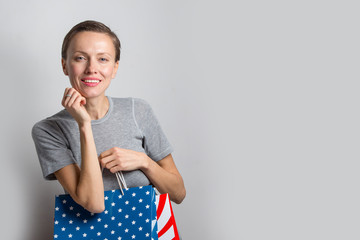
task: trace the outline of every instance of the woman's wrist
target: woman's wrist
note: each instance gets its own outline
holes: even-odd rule
[[[90,121],[78,122],[79,129],[81,130],[85,130],[90,127],[91,129],[91,119]]]
[[[145,172],[149,170],[151,165],[152,160],[147,154],[143,153],[143,162],[142,160],[143,164],[142,162],[141,170]]]

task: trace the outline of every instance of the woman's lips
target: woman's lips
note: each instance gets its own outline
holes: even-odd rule
[[[97,86],[101,81],[101,80],[93,78],[87,78],[85,79],[80,80],[87,86],[92,87],[93,87]]]

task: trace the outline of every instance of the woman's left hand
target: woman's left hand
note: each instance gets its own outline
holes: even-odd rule
[[[149,161],[149,157],[145,153],[133,151],[133,150],[126,149],[114,147],[101,153],[98,158],[102,168],[106,168],[110,170],[110,172],[114,173],[120,171],[129,171],[134,170],[141,169],[146,167]]]

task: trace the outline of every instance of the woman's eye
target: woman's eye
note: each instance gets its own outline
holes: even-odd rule
[[[79,60],[85,60],[85,57],[81,56],[78,56],[74,59]]]

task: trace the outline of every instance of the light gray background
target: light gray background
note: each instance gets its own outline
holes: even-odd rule
[[[359,120],[359,4],[355,1],[118,1],[0,1],[0,30],[1,113],[1,223],[0,239],[34,240],[51,239],[54,195],[63,191],[58,183],[43,180],[30,133],[33,123],[61,110],[60,102],[63,91],[69,84],[60,67],[60,50],[63,37],[74,24],[87,19],[99,20],[110,26],[118,34],[123,46],[119,72],[109,89],[108,95],[120,97],[130,96],[144,98],[150,102],[175,149],[174,157],[186,183],[187,196],[183,204],[174,206],[177,223],[184,239],[278,239],[359,239],[359,145],[360,141]]]

